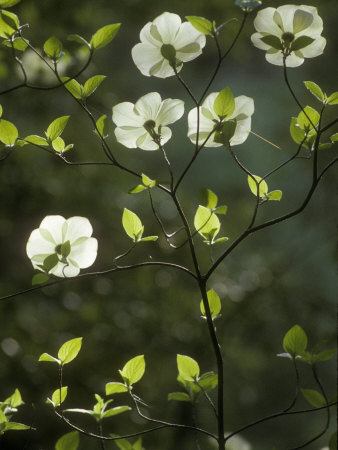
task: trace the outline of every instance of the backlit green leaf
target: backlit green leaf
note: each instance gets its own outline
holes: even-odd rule
[[[73,431],[71,432],[66,434],[59,438],[55,446],[55,450],[77,450],[79,446],[79,432],[77,431]]]
[[[216,194],[212,191],[210,189],[202,188],[199,192],[199,200],[201,204],[205,207],[209,209],[213,209],[217,207],[218,198]]]
[[[327,405],[325,399],[321,393],[315,390],[309,389],[301,389],[301,391],[304,397],[310,404],[311,405],[317,408]]]
[[[314,128],[312,127],[317,125],[320,119],[320,116],[318,112],[313,108],[309,106],[305,106],[304,111],[301,111],[297,118],[297,124],[304,130],[309,130],[313,129]]]
[[[198,382],[198,383],[205,391],[209,391],[215,388],[218,384],[218,375],[213,372],[208,372],[201,375],[201,376]]]
[[[219,297],[217,293],[212,289],[207,292],[208,301],[211,314],[212,318],[216,318],[219,314],[221,310],[221,302]],[[200,305],[200,309],[203,316],[206,316],[203,300],[201,300]]]
[[[235,103],[234,98],[230,89],[230,88],[226,87],[228,88],[223,89],[217,96],[214,102],[214,112],[221,118],[223,118],[231,115],[234,111],[235,107]]]
[[[63,403],[66,398],[68,390],[68,388],[69,387],[65,386],[60,389],[58,389],[53,392],[51,401],[52,401],[54,407],[58,406],[62,403]]]
[[[291,354],[294,358],[297,355],[301,355],[306,349],[308,340],[305,332],[299,325],[295,325],[288,331],[284,337],[283,342],[283,347],[286,352]]]
[[[47,353],[43,353],[42,356],[41,354],[38,361],[41,362],[45,361],[46,362],[56,362],[57,364],[61,364],[61,361],[59,359],[55,358]]]
[[[323,102],[325,98],[324,94],[319,85],[311,81],[305,81],[304,83],[307,89],[319,100]]]
[[[129,191],[128,192],[129,194],[133,194],[141,192],[147,189],[144,185],[137,185],[137,186]]]
[[[95,130],[96,134],[98,134],[100,137],[105,138],[108,136],[108,130],[107,117],[106,115],[102,115],[96,122],[96,126],[97,130]]]
[[[158,236],[146,236],[148,237],[144,237],[138,240],[141,242],[156,241],[158,238]]]
[[[81,99],[83,93],[81,84],[79,83],[74,79],[70,79],[70,77],[61,77],[61,81],[64,82],[68,81],[66,80],[71,80],[64,84],[64,85],[67,90],[77,99]]]
[[[331,349],[328,349],[318,353],[319,354],[313,355],[312,360],[313,363],[321,362],[329,360],[334,357],[337,351],[336,347]]]
[[[191,402],[192,400],[190,396],[186,393],[182,392],[174,392],[168,394],[168,400],[174,400],[178,401]]]
[[[63,116],[54,120],[49,126],[46,132],[47,137],[50,141],[54,141],[63,131],[67,123],[70,116]]]
[[[60,360],[62,364],[66,364],[70,362],[74,359],[75,359],[79,352],[81,348],[82,342],[82,337],[78,337],[80,338],[75,338],[68,341],[61,346],[58,352],[58,357]]]
[[[291,45],[291,50],[293,51],[297,51],[302,49],[306,47],[312,43],[313,41],[314,43],[314,39],[308,36],[305,36],[303,35],[294,40]]]
[[[297,125],[297,118],[293,118],[291,119],[290,128],[290,134],[293,140],[298,144],[299,144],[304,141],[305,135],[305,134],[304,130]]]
[[[282,191],[279,190],[275,190],[270,192],[267,194],[267,197],[269,200],[280,201],[282,197]]]
[[[138,355],[127,362],[123,368],[120,372],[121,375],[124,381],[128,383],[128,385],[131,385],[137,382],[143,377],[145,370],[145,364],[144,355]]]
[[[46,146],[48,145],[48,141],[44,138],[36,135],[30,135],[24,138],[27,142],[32,144]]]
[[[237,123],[236,119],[232,119],[226,121],[222,123],[220,128],[217,132],[216,130],[215,136],[214,138],[215,142],[222,144],[226,147],[229,147],[231,138],[234,136],[236,130],[237,124]]]
[[[183,355],[178,354],[177,357],[177,365],[179,374],[184,380],[189,381],[193,381],[198,378],[200,373],[200,369],[198,364],[193,358]]]
[[[17,16],[13,13],[5,10],[0,11],[0,36],[6,39],[14,34],[19,28],[19,20]]]
[[[327,102],[330,105],[334,105],[338,104],[338,92],[336,92],[332,94],[328,97]]]
[[[225,215],[227,211],[227,206],[225,205],[221,205],[223,206],[220,206],[214,209],[214,213],[219,214]]]
[[[128,391],[128,387],[125,385],[121,383],[117,382],[110,382],[106,384],[105,389],[106,395],[111,395],[117,393],[121,393],[126,392]]]
[[[37,273],[39,274],[35,274],[32,279],[32,286],[42,284],[49,280],[49,276],[47,274],[43,273]]]
[[[51,59],[56,60],[60,57],[62,50],[62,43],[56,37],[52,36],[45,42],[43,47],[45,54],[51,58]]]
[[[271,47],[278,50],[282,50],[283,46],[282,43],[278,37],[273,35],[266,35],[266,36],[259,38],[263,41],[262,42]]]
[[[248,181],[249,187],[252,193],[256,196],[257,196],[257,192],[259,192],[259,194],[258,194],[260,198],[265,197],[268,191],[268,186],[266,182],[260,177],[256,175],[248,175]],[[257,186],[259,186],[259,191],[257,188]],[[255,181],[256,179],[257,183]]]
[[[17,38],[13,39],[15,40],[5,40],[1,43],[7,47],[15,47],[13,48],[19,51],[23,51],[27,48],[28,44],[26,40],[25,42],[21,37]]]
[[[220,229],[220,223],[218,218],[215,213],[211,212],[208,208],[203,207],[200,204],[195,215],[194,221],[194,225],[197,232],[203,236],[204,238],[210,242],[212,242],[215,237],[218,233]]]
[[[22,0],[0,0],[0,8],[8,8],[13,6],[20,2]]]
[[[32,429],[31,427],[20,423],[14,422],[7,422],[5,425],[5,431],[10,430],[16,430],[18,431],[23,430],[27,430]]]
[[[332,142],[333,143],[338,141],[338,133],[336,133],[330,136],[330,139]]]
[[[122,220],[123,227],[128,236],[132,238],[134,242],[138,242],[141,238],[143,233],[144,228],[141,221],[137,215],[131,211],[125,208],[123,213]]]
[[[67,40],[76,42],[82,45],[84,45],[88,47],[90,47],[90,44],[81,36],[77,34],[72,34],[67,37]]]
[[[117,406],[119,407],[112,408],[108,410],[107,410],[102,414],[102,418],[106,418],[114,416],[130,410],[132,409],[128,406]]]
[[[94,93],[98,86],[103,82],[106,77],[107,76],[101,75],[95,75],[87,80],[84,85],[83,88],[83,95],[86,97],[90,96],[93,92]]]
[[[55,139],[52,143],[52,146],[54,150],[60,153],[62,153],[64,151],[65,147],[65,143],[63,139],[59,136],[59,137]]]
[[[18,131],[14,124],[6,120],[2,119],[0,119],[0,141],[6,145],[9,146],[13,146],[15,143],[18,136]]]
[[[212,33],[213,27],[211,22],[203,17],[195,16],[186,16],[186,18],[196,30],[206,35],[213,35]]]
[[[57,255],[56,253],[46,257],[43,262],[43,270],[47,273],[58,264],[59,260]]]
[[[91,46],[95,49],[98,49],[103,47],[107,45],[115,36],[119,29],[121,24],[119,23],[117,24],[113,24],[105,26],[99,29],[92,37],[90,42]]]

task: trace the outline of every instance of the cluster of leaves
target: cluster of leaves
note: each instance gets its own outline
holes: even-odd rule
[[[33,428],[26,425],[20,423],[14,422],[11,420],[14,413],[18,412],[18,407],[24,404],[19,390],[15,389],[14,393],[9,397],[2,402],[0,402],[0,436],[7,431],[12,430],[28,430]]]

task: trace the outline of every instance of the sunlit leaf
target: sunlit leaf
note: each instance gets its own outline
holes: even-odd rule
[[[198,378],[200,373],[200,369],[198,364],[193,358],[183,355],[178,354],[177,357],[177,366],[179,374],[183,379],[189,381],[193,381]]]
[[[43,48],[47,56],[49,56],[51,59],[56,60],[61,56],[62,48],[62,43],[56,37],[52,36],[45,42]]]
[[[119,23],[117,24],[113,24],[105,26],[99,29],[92,37],[90,42],[91,46],[95,49],[97,49],[101,48],[105,46],[114,38],[117,33],[119,29],[121,24]]]
[[[211,22],[207,19],[203,17],[195,16],[186,16],[186,18],[196,30],[206,35],[210,35],[212,36],[213,27],[212,22]]]
[[[315,390],[311,389],[301,389],[301,391],[304,397],[308,402],[311,405],[317,408],[320,407],[327,405],[325,399],[321,393]]]
[[[79,432],[77,431],[73,431],[71,432],[66,434],[59,438],[55,446],[55,450],[77,450],[79,446]]]
[[[60,348],[58,352],[58,357],[60,360],[62,364],[66,364],[70,362],[75,359],[79,352],[81,348],[82,342],[82,337],[78,337],[80,338],[75,338],[68,341],[63,344]]]
[[[214,102],[214,112],[221,118],[223,118],[231,115],[234,111],[235,107],[235,103],[234,98],[230,89],[230,88],[226,87],[228,88],[223,89],[217,96]]]
[[[311,81],[305,81],[304,84],[309,91],[319,100],[323,102],[325,98],[325,96],[319,85]]]
[[[128,236],[132,238],[134,242],[138,242],[142,237],[143,232],[144,228],[141,221],[137,215],[131,211],[125,208],[123,213],[122,220],[123,227]]]
[[[138,355],[127,362],[123,368],[120,372],[121,375],[124,381],[125,381],[130,385],[131,385],[137,382],[143,377],[145,370],[145,364],[144,355]]]
[[[297,355],[301,355],[306,349],[308,341],[307,336],[305,332],[299,325],[294,325],[285,335],[283,341],[283,347],[286,352],[291,354],[294,358]]]
[[[219,315],[219,314],[221,310],[221,302],[219,297],[217,293],[212,289],[207,292],[208,301],[211,314],[212,318],[214,318]],[[200,305],[200,309],[203,316],[207,315],[206,314],[204,306],[203,300],[201,300]]]

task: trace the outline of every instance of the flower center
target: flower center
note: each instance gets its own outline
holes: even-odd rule
[[[62,255],[62,244],[58,244],[55,248],[55,252],[59,255]]]
[[[291,43],[294,39],[295,37],[293,33],[289,32],[284,32],[282,36],[282,40],[287,44]]]
[[[149,133],[155,128],[156,124],[154,120],[147,120],[143,125],[143,126]]]
[[[176,51],[174,47],[170,44],[163,44],[161,48],[161,53],[164,58],[169,61],[170,65],[174,65],[175,63]]]

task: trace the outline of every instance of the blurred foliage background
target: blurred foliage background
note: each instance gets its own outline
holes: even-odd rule
[[[72,281],[0,302],[0,398],[5,399],[18,386],[26,402],[15,419],[36,427],[36,432],[8,433],[0,442],[0,449],[54,449],[55,440],[68,430],[43,401],[57,386],[57,367],[36,361],[42,352],[55,354],[63,341],[83,335],[83,347],[77,360],[66,368],[64,383],[70,387],[66,407],[92,408],[95,393],[103,394],[106,381],[119,381],[118,370],[133,356],[144,352],[147,364],[146,376],[135,391],[151,406],[149,414],[163,419],[190,422],[190,405],[167,402],[167,394],[180,389],[177,383],[176,353],[185,354],[197,359],[203,372],[216,369],[205,322],[200,318],[198,289],[183,273],[162,268],[145,268],[111,276]],[[300,216],[255,234],[240,245],[217,270],[209,284],[222,298],[222,317],[216,324],[224,354],[225,368],[225,424],[229,432],[253,420],[286,407],[293,394],[294,376],[289,362],[275,356],[282,351],[282,337],[296,322],[305,329],[313,346],[323,338],[331,348],[335,335],[335,206],[336,198],[334,174],[332,169],[320,185],[310,204]],[[24,249],[30,233],[47,214],[88,216],[99,244],[99,254],[93,270],[111,268],[113,258],[127,249],[131,242],[122,230],[121,217],[124,206],[140,214],[148,234],[159,234],[145,194],[131,196],[126,193],[136,184],[132,177],[112,167],[67,167],[61,160],[30,146],[16,149],[0,166],[1,198],[0,226],[1,256],[0,295],[6,295],[29,287],[33,271]],[[165,80],[143,77],[132,62],[130,50],[139,40],[139,32],[145,23],[165,11],[214,19],[219,24],[235,17],[222,32],[222,45],[226,48],[232,40],[241,20],[241,11],[229,0],[151,0],[97,1],[24,0],[12,10],[28,25],[24,35],[39,49],[51,35],[57,36],[75,60],[64,72],[69,76],[81,65],[84,56],[77,45],[66,40],[67,34],[78,33],[88,38],[104,24],[123,22],[115,41],[95,55],[94,61],[79,82],[95,74],[104,74],[108,77],[88,103],[94,115],[111,114],[111,107],[121,101],[135,101],[147,92],[158,91],[163,97],[184,98],[187,112],[194,106],[174,77]],[[281,146],[281,151],[252,136],[235,152],[254,173],[263,174],[295,152],[295,145],[288,134],[290,119],[299,113],[283,82],[282,69],[265,63],[264,53],[251,45],[253,13],[238,43],[220,70],[211,91],[230,86],[235,96],[243,94],[255,98],[252,130]],[[64,90],[40,91],[20,89],[1,98],[6,118],[16,124],[22,137],[31,134],[41,134],[55,117],[71,114],[71,118],[64,134],[67,143],[75,143],[75,148],[69,156],[72,161],[104,160],[100,145],[82,111]],[[228,204],[228,215],[223,219],[222,231],[232,242],[248,222],[255,200],[249,192],[246,179],[225,151],[218,149],[204,149],[179,191],[179,197],[191,222],[198,204],[198,188],[207,187],[218,193],[220,204]],[[334,47],[336,1],[322,0],[318,6],[327,40],[325,54],[289,71],[291,82],[302,103],[319,106],[301,83],[306,80],[317,82],[328,94],[337,89],[337,71]],[[267,422],[242,434],[253,449],[289,448],[300,444],[321,429],[325,421],[324,412]],[[269,188],[283,190],[283,201],[264,205],[259,221],[279,215],[299,205],[311,179],[311,161],[299,160],[270,178]],[[168,177],[160,153],[125,149],[115,141],[111,125],[109,142],[120,160],[156,179]],[[216,63],[216,52],[210,39],[201,57],[185,65],[181,73],[194,92],[201,93]],[[158,245],[152,243],[140,245],[125,262],[163,259],[191,266],[188,248],[173,253],[161,238]],[[145,449],[196,449],[193,434],[166,430],[143,437]],[[175,137],[166,146],[175,171],[179,173],[192,155],[193,146],[186,136],[186,121],[171,126]],[[133,413],[108,419],[105,432],[128,433],[146,427]],[[7,48],[0,48],[1,91],[21,80]],[[175,230],[179,223],[175,210],[161,192],[155,194],[156,205],[169,230]],[[332,361],[321,364],[320,373],[330,395],[334,395],[335,365]],[[201,402],[197,416],[197,422],[213,429],[213,413],[205,402]],[[32,81],[47,84],[52,82],[27,58],[26,62]],[[302,388],[316,388],[307,367],[301,367]],[[82,438],[81,450],[99,448],[99,443]],[[329,434],[307,448],[315,450],[327,445]],[[208,266],[208,255],[197,237],[198,252]],[[330,160],[335,149],[322,151],[322,164]],[[76,421],[95,431],[92,422],[75,417]],[[288,2],[264,1],[264,6],[278,6]],[[116,398],[114,406],[128,402],[123,396]],[[201,448],[213,448],[201,438]],[[299,409],[308,406],[300,399]],[[317,7],[318,1],[306,1]]]

